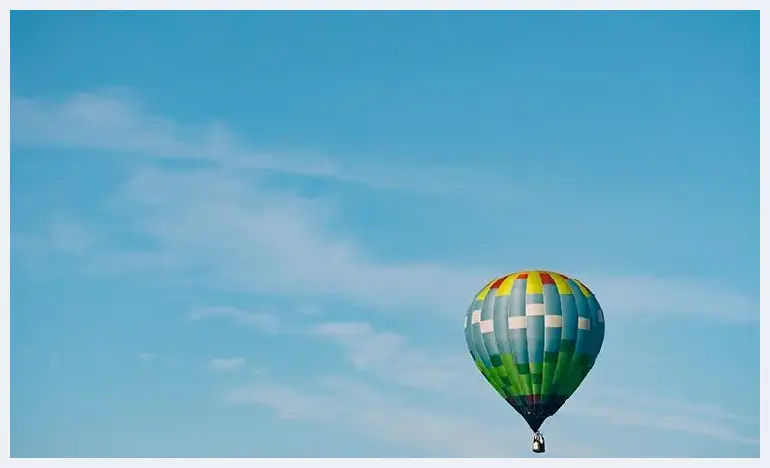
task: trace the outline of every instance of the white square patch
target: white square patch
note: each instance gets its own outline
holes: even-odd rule
[[[517,316],[515,317],[509,317],[508,319],[509,329],[517,330],[518,329],[526,329],[527,325],[527,316]]]
[[[525,311],[526,316],[545,316],[545,304],[527,304],[526,307],[526,313]]]
[[[474,310],[472,313],[471,323],[474,324],[479,323],[481,320],[480,315],[481,317],[481,310]]]
[[[545,327],[554,328],[561,328],[563,323],[563,317],[560,315],[545,315]]]

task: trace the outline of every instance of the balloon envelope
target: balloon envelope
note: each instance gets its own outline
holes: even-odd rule
[[[468,310],[465,319],[465,334],[467,346],[478,368],[491,385],[525,420],[533,431],[538,431],[544,420],[556,413],[579,386],[593,366],[602,346],[605,331],[604,314],[594,294],[578,280],[559,273],[533,270],[513,273],[491,281],[478,293]]]

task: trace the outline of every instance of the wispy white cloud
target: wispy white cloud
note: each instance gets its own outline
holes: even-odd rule
[[[76,256],[82,255],[88,251],[97,241],[92,232],[80,223],[71,220],[63,219],[58,219],[53,222],[51,226],[51,239],[54,243],[53,248],[59,251]]]
[[[300,304],[317,297],[333,296],[383,313],[434,313],[433,319],[457,324],[472,294],[493,275],[505,273],[496,265],[455,265],[413,261],[382,260],[350,231],[341,231],[341,214],[328,200],[305,198],[264,185],[257,175],[239,169],[275,169],[299,174],[355,180],[375,186],[400,187],[394,169],[386,177],[344,173],[324,159],[272,157],[245,149],[248,145],[218,122],[194,128],[148,112],[137,102],[118,94],[81,94],[60,103],[23,99],[13,99],[13,143],[138,153],[153,158],[165,157],[188,158],[210,162],[209,168],[179,172],[152,168],[135,172],[109,203],[131,235],[140,237],[149,248],[131,249],[93,227],[69,218],[56,218],[46,235],[28,243],[14,241],[24,247],[42,247],[79,260],[92,272],[138,271],[198,281],[198,285],[224,290],[291,295]],[[488,391],[466,356],[415,346],[402,332],[379,330],[365,322],[329,322],[299,327],[283,327],[286,316],[227,307],[213,307],[193,311],[190,319],[226,319],[270,333],[292,330],[296,335],[311,336],[337,345],[354,368],[392,384],[456,395]],[[649,317],[679,314],[725,321],[754,321],[759,318],[756,299],[704,280],[633,275],[579,275],[598,296],[610,322],[616,316]],[[365,422],[389,439],[403,443],[413,435],[395,435],[399,417],[422,430],[463,424],[423,414],[417,409],[384,400],[386,411],[371,409],[354,414],[333,389],[313,395],[288,387],[261,385],[232,393],[232,401],[251,402],[275,408],[281,415],[325,421],[348,417],[354,429],[365,427]],[[589,404],[565,406],[565,412],[571,410],[616,426],[635,426],[694,434],[741,443],[755,443],[720,423],[722,409],[680,405],[658,410],[629,399],[618,405],[597,400]],[[362,388],[358,394],[345,396],[362,406],[375,397]],[[438,450],[444,450],[443,441],[420,441]],[[232,361],[221,361],[213,367],[243,366]],[[654,299],[665,290],[665,302]]]
[[[706,438],[740,444],[754,445],[759,443],[758,438],[747,436],[745,424],[748,419],[747,415],[738,414],[728,406],[721,405],[693,398],[687,399],[676,396],[676,391],[666,392],[644,386],[624,386],[623,377],[619,376],[616,380],[592,380],[587,388],[581,388],[559,412],[560,417],[570,417],[575,416],[599,422],[603,425],[619,428],[643,428],[666,433],[675,433]]]
[[[146,352],[142,352],[137,354],[137,358],[142,361],[148,361],[153,360],[157,358],[157,355],[154,353]]]
[[[191,312],[188,316],[191,320],[198,320],[210,318],[220,318],[229,319],[239,324],[254,327],[262,331],[274,333],[279,331],[280,327],[280,319],[271,314],[263,312],[250,312],[238,308],[225,306],[220,306],[216,307],[209,307],[197,309]]]
[[[77,93],[62,101],[17,97],[12,98],[11,108],[13,122],[12,139],[14,145],[43,147],[52,146],[57,147],[139,152],[151,152],[153,157],[175,156],[180,157],[199,157],[200,149],[210,147],[213,140],[221,143],[224,138],[215,131],[219,129],[210,123],[200,128],[186,129],[169,119],[145,112],[141,104],[128,89],[110,88],[98,93]]]
[[[327,378],[317,382],[310,382],[301,389],[283,384],[263,383],[235,389],[227,395],[227,401],[233,404],[250,404],[269,408],[278,418],[307,420],[317,424],[341,426],[374,440],[381,441],[428,456],[501,457],[519,456],[528,453],[528,441],[525,437],[518,445],[511,443],[510,428],[506,428],[501,417],[500,423],[490,424],[486,417],[483,424],[478,418],[470,418],[457,412],[428,409],[423,405],[416,405],[388,395],[360,382],[336,378]],[[551,452],[558,456],[591,456],[590,449],[579,444],[564,444]]]
[[[347,360],[357,369],[365,371],[378,379],[408,387],[442,392],[449,394],[466,394],[470,385],[482,383],[480,377],[474,373],[475,369],[470,360],[465,354],[441,349],[429,349],[416,346],[408,342],[405,336],[391,331],[376,330],[371,324],[362,322],[332,322],[313,325],[305,333],[336,344],[341,347]]]
[[[404,345],[405,340],[403,336],[395,333],[386,331],[376,332],[370,324],[359,322],[337,322],[314,325],[309,331],[310,334],[326,338],[338,343],[348,349],[350,362],[356,366],[364,367],[371,364],[391,358],[399,353]]]
[[[473,194],[468,181],[474,178],[489,180],[490,175],[471,167],[453,167],[446,165],[425,167],[415,166],[405,162],[398,166],[363,163],[359,157],[340,161],[314,153],[298,151],[276,154],[254,150],[247,141],[220,121],[212,121],[199,124],[184,124],[151,112],[130,89],[113,87],[91,92],[75,93],[63,99],[45,99],[16,96],[11,99],[12,125],[12,144],[20,146],[76,148],[138,154],[153,158],[198,160],[242,170],[247,169],[281,171],[305,176],[322,177],[362,184],[375,188],[392,189],[438,194]],[[490,184],[503,190],[504,184]]]
[[[603,385],[595,387],[592,393],[596,398],[611,404],[621,405],[625,402],[633,401],[638,405],[662,412],[670,411],[683,414],[689,417],[704,418],[716,421],[726,422],[730,421],[737,422],[745,421],[746,417],[728,409],[721,407],[714,403],[696,401],[673,397],[668,395],[654,394],[638,388],[629,388],[616,385]]]
[[[286,325],[282,330],[287,339],[305,340],[310,337],[332,344],[341,349],[346,361],[356,369],[382,382],[418,389],[441,392],[450,395],[466,395],[469,388],[479,389],[485,385],[469,358],[465,353],[422,347],[411,342],[402,334],[387,330],[379,330],[369,323],[363,322],[321,322],[306,324],[299,322]],[[270,332],[278,332],[278,327],[264,328],[262,318],[256,319],[252,313],[231,307],[222,306],[199,309],[190,314],[191,318],[218,317]],[[271,321],[276,319],[269,315]]]
[[[707,437],[737,443],[754,445],[760,443],[758,438],[746,437],[730,425],[719,419],[715,419],[706,414],[695,415],[691,414],[692,405],[686,405],[682,408],[662,408],[654,406],[641,405],[637,402],[627,400],[626,404],[610,404],[599,402],[588,404],[565,406],[563,410],[565,414],[572,413],[590,417],[610,424],[614,426],[634,426]]]
[[[457,305],[467,302],[468,291],[473,291],[487,278],[481,269],[448,267],[443,265],[417,262],[395,263],[373,259],[351,235],[342,235],[331,228],[335,221],[335,208],[324,201],[302,198],[290,193],[268,190],[221,171],[199,171],[181,174],[153,169],[140,172],[128,180],[116,202],[126,213],[135,213],[125,221],[134,234],[155,244],[150,250],[132,251],[115,246],[112,252],[102,248],[89,261],[91,270],[152,269],[155,273],[184,270],[192,278],[198,277],[204,286],[252,292],[290,294],[298,299],[323,296],[340,297],[380,311],[396,311],[404,307],[429,311],[457,310]]]
[[[98,245],[99,234],[65,225],[54,226],[48,236],[52,249],[86,258],[89,270],[142,269],[157,273],[181,271],[208,287],[250,292],[289,293],[301,300],[303,296],[335,296],[380,311],[418,310],[460,316],[469,298],[491,276],[504,273],[497,264],[453,265],[418,261],[395,262],[380,259],[349,231],[340,231],[340,213],[328,200],[305,198],[269,187],[240,170],[244,167],[277,169],[298,173],[330,176],[337,179],[356,178],[338,171],[337,166],[326,159],[301,158],[295,154],[272,157],[248,149],[248,145],[217,121],[199,126],[185,124],[151,113],[126,90],[77,94],[60,101],[15,97],[12,104],[12,144],[86,148],[143,154],[152,158],[175,157],[213,161],[215,169],[179,172],[151,168],[132,175],[113,204],[132,233],[154,244],[152,249],[132,250],[104,242]],[[644,317],[654,315],[686,314],[722,321],[757,321],[758,313],[757,299],[713,284],[707,280],[636,275],[580,275],[597,294],[608,316]],[[376,169],[367,180],[389,174],[380,182],[383,186],[414,172],[413,167],[387,170]],[[414,185],[442,178],[440,171]],[[657,299],[664,290],[666,301]]]
[[[616,311],[622,314],[653,318],[672,315],[681,315],[728,322],[753,322],[759,320],[759,307],[757,298],[730,290],[723,285],[717,284],[710,280],[676,277],[655,277],[635,275],[614,276],[598,275],[589,275],[581,277],[597,295],[608,315]]]
[[[61,256],[73,258],[79,258],[92,253],[99,244],[100,240],[97,235],[88,225],[68,217],[56,215],[48,223],[43,233],[31,234],[22,234],[14,233],[12,239],[12,248],[22,251],[26,254],[48,259],[51,253]]]
[[[489,401],[497,398],[466,356],[441,349],[428,349],[413,346],[406,337],[392,331],[378,330],[371,324],[363,322],[324,322],[301,327],[290,327],[297,340],[310,336],[338,345],[349,364],[376,381],[405,388],[427,390],[443,397],[452,397],[446,401],[464,400],[471,401],[476,396],[487,395]],[[592,382],[591,391],[581,393],[577,401],[571,400],[560,413],[577,415],[614,426],[640,427],[707,437],[742,444],[757,444],[757,439],[745,436],[735,427],[746,419],[715,404],[679,399],[664,395],[648,396],[646,390],[639,388],[631,389],[605,382]],[[358,398],[369,398],[368,404],[379,404],[370,393],[366,393],[360,384],[352,385],[346,382],[344,392],[358,391]],[[294,410],[305,414],[302,403],[275,411],[282,417],[295,417]],[[329,380],[323,382],[327,389],[340,389]],[[313,419],[323,419],[319,414],[305,415]],[[332,410],[327,407],[318,411],[326,415]],[[265,386],[253,395],[264,395]],[[319,402],[310,402],[306,397],[305,402],[311,407]],[[473,406],[482,404],[477,400]]]
[[[322,315],[324,313],[322,308],[309,304],[300,304],[296,307],[296,311],[299,315],[307,317],[316,317]]]
[[[215,371],[221,372],[225,372],[237,370],[242,368],[246,366],[246,359],[239,357],[232,358],[213,358],[207,361],[207,366]]]
[[[205,286],[241,291],[291,294],[298,299],[327,296],[340,297],[379,311],[418,310],[461,314],[470,297],[489,277],[503,272],[494,267],[446,265],[416,262],[392,262],[377,260],[349,233],[341,234],[330,226],[340,225],[335,209],[324,200],[303,198],[289,193],[269,190],[222,171],[199,171],[181,174],[153,169],[136,173],[121,190],[119,206],[128,213],[143,213],[125,220],[135,234],[152,240],[155,244],[151,250],[131,251],[115,246],[97,245],[98,235],[87,233],[77,247],[80,257],[90,252],[89,265],[90,270],[148,269],[158,273],[184,270],[190,278],[198,277]],[[693,315],[713,320],[739,322],[755,321],[759,315],[756,300],[723,287],[717,288],[707,280],[634,276],[580,275],[598,296],[608,317],[621,316],[642,318],[669,315]],[[72,242],[61,237],[63,230],[57,227],[50,234],[54,248],[72,253]],[[660,291],[666,291],[665,301],[659,300]]]

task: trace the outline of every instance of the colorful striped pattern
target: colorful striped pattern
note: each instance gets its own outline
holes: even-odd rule
[[[577,389],[594,364],[602,345],[605,329],[603,313],[596,298],[590,290],[578,280],[558,273],[534,270],[513,273],[491,281],[479,292],[467,312],[465,319],[465,334],[467,346],[478,368],[492,386],[527,422],[533,431],[537,431],[545,419],[553,415]]]

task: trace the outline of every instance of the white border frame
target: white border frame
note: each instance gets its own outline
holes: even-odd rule
[[[425,10],[441,9],[548,10],[555,9],[578,10],[645,10],[649,9],[662,10],[761,10],[759,1],[676,0],[643,2],[638,0],[593,0],[577,1],[531,0],[512,2],[501,0],[374,0],[365,1],[345,0],[252,0],[219,0],[215,2],[199,0],[128,0],[81,1],[33,0],[23,2],[11,0],[11,9],[23,10],[90,9],[138,10],[151,9],[180,10],[206,10],[210,9],[229,10],[263,9],[270,10],[344,9]],[[0,166],[3,184],[8,188],[2,191],[3,229],[1,234],[7,249],[2,249],[3,260],[8,267],[1,270],[7,294],[0,294],[0,308],[3,312],[0,341],[8,343],[0,349],[0,363],[6,384],[0,386],[3,402],[1,406],[4,458],[10,456],[10,213],[10,42],[3,48],[4,58],[2,67],[8,70],[1,75],[8,81],[8,93],[3,95],[4,106],[8,111],[2,137],[6,149],[3,153],[4,160]],[[258,459],[257,464],[288,467],[298,464],[339,468],[382,467],[408,466],[474,467],[480,462],[487,468],[529,465],[544,463],[574,467],[585,463],[588,467],[617,465],[616,459],[518,459],[514,462],[509,459],[288,459]],[[165,468],[170,466],[219,467],[254,466],[255,460],[250,459],[10,459],[10,466],[26,466],[119,467],[156,465]],[[708,466],[722,466],[729,464],[760,466],[761,450],[759,459],[662,459],[660,463]],[[768,191],[765,186],[770,184],[762,160],[766,155],[766,145],[760,145],[760,239],[764,239],[762,227],[766,218],[763,208],[768,206]],[[760,441],[764,441],[761,426],[767,415],[763,389],[769,359],[761,359],[760,372]],[[762,321],[766,302],[761,292],[760,297],[760,353],[762,358],[768,348],[761,344],[768,338],[767,323]],[[767,250],[762,250],[760,241],[760,291],[770,290],[768,276],[762,273]],[[761,105],[761,135],[765,135],[768,127],[767,105]],[[770,45],[765,35],[761,35],[761,54],[763,59]],[[3,20],[6,37],[10,38],[10,12]],[[640,459],[623,459],[623,464],[645,463]],[[770,21],[760,13],[762,30]],[[768,94],[761,94],[761,104],[766,104]],[[761,60],[761,71],[765,71],[767,60]],[[762,88],[766,80],[764,75],[760,79]]]

